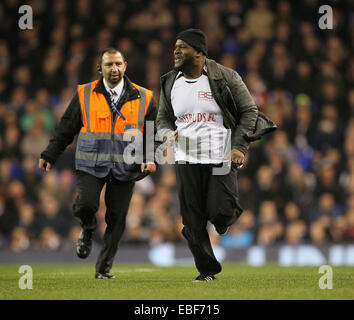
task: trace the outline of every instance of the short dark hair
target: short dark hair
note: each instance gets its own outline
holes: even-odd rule
[[[105,53],[120,53],[123,59],[123,61],[126,61],[124,54],[119,50],[113,47],[109,47],[111,48],[107,48],[102,51],[99,56],[99,60],[98,62],[100,66],[102,66],[102,62],[103,56]]]

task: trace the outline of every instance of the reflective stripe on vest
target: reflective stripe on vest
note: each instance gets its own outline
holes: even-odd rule
[[[79,151],[77,151],[76,154],[76,158],[79,159],[88,161],[101,162],[110,162],[111,160],[111,156],[112,155],[108,154],[98,153],[100,154],[94,153]],[[113,157],[114,162],[124,162],[123,155],[119,154],[114,154],[114,159]]]
[[[92,83],[88,83],[84,88],[84,98],[85,114],[88,115],[90,114],[90,103],[91,89]],[[89,117],[85,119],[87,119],[87,132],[90,132],[90,117]]]
[[[138,130],[142,132],[143,125],[144,121],[145,112],[146,96],[146,91],[145,89],[141,90],[139,88],[140,96],[139,105],[138,122]]]

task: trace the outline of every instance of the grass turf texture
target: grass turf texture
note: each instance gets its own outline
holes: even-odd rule
[[[319,278],[324,275],[319,273],[319,267],[281,267],[277,265],[268,265],[261,267],[250,267],[243,264],[223,263],[223,272],[217,275],[217,281],[205,282],[191,282],[197,275],[196,269],[192,266],[158,267],[148,264],[122,264],[116,263],[112,270],[117,279],[94,279],[94,264],[51,264],[31,265],[33,272],[33,290],[23,290],[19,288],[19,278],[24,275],[19,273],[19,265],[0,265],[0,300],[53,299],[57,300],[106,299],[143,300],[234,300],[242,299],[283,300],[289,299],[293,300],[342,299],[354,299],[354,267],[333,267],[333,289],[320,290],[319,285]]]

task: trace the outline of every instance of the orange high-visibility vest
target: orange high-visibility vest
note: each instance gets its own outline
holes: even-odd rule
[[[124,171],[126,167],[123,160],[123,156],[124,148],[130,143],[122,137],[128,135],[131,137],[141,133],[142,136],[144,129],[144,118],[152,98],[152,91],[139,86],[133,83],[132,84],[139,92],[137,99],[128,101],[121,107],[120,112],[125,119],[119,116],[116,117],[115,122],[113,122],[112,112],[104,95],[94,90],[99,80],[78,86],[78,93],[81,109],[83,125],[80,131],[78,138],[76,153],[76,169],[88,171],[87,168],[94,168],[103,167],[116,169],[120,172]]]
[[[89,133],[108,133],[112,132],[112,116],[110,108],[105,97],[102,93],[95,92],[94,89],[96,87],[98,80],[78,86],[78,92],[83,120],[83,126],[80,132]],[[138,99],[126,102],[122,107],[120,111],[125,118],[124,121],[120,116],[117,120],[113,132],[118,133],[136,134],[137,130],[143,132],[144,118],[146,112],[152,97],[152,91],[151,91],[132,83],[133,86],[139,91],[140,99]]]

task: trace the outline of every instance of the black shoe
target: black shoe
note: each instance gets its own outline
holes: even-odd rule
[[[223,235],[226,234],[229,228],[230,227],[224,226],[220,226],[214,225],[214,227],[216,231],[219,235]]]
[[[192,281],[194,282],[207,281],[211,281],[216,280],[215,276],[213,275],[205,275],[199,274],[195,279],[195,280]]]
[[[80,234],[78,240],[76,244],[76,252],[78,257],[82,259],[84,259],[88,257],[91,251],[92,247],[93,231],[89,230],[82,230]]]
[[[99,273],[98,272],[95,274],[95,278],[98,279],[115,279],[115,276],[108,273],[103,273],[105,274]]]

